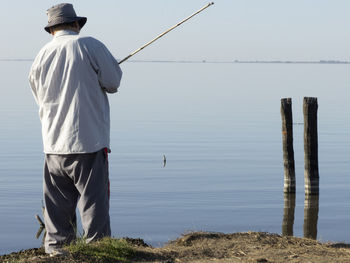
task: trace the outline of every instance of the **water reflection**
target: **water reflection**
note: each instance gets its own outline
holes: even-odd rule
[[[303,234],[305,238],[317,239],[317,229],[319,206],[319,195],[305,195],[304,210],[304,217]],[[282,225],[282,236],[293,236],[294,219],[295,209],[295,201],[296,199],[295,194],[290,194],[284,193],[284,209]]]
[[[317,237],[317,225],[318,221],[319,203],[319,195],[307,195],[305,196],[304,209],[304,225],[303,229],[304,235],[305,238],[309,238],[316,239]]]
[[[295,194],[291,194],[285,193],[284,196],[284,211],[282,225],[282,235],[285,236],[292,236],[293,234],[294,219],[295,207]]]

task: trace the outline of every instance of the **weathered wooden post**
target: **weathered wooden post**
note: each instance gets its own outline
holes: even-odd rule
[[[293,236],[294,217],[295,211],[295,200],[296,198],[294,193],[284,193],[284,211],[282,225],[282,235],[285,236]]]
[[[305,195],[304,212],[304,223],[303,227],[304,237],[306,238],[317,239],[317,225],[318,221],[319,203],[319,195]]]
[[[318,107],[317,98],[308,97],[304,97],[303,105],[304,121],[304,166],[305,188],[305,195],[319,195],[319,181],[318,158],[318,145],[317,122],[317,111]]]
[[[282,98],[281,101],[281,106],[282,128],[282,134],[283,150],[284,172],[284,193],[295,193],[295,163],[294,159],[293,138],[293,129],[292,106],[292,98]]]

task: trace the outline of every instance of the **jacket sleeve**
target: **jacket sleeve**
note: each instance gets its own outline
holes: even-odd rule
[[[97,66],[97,70],[98,78],[101,88],[105,91],[109,93],[113,93],[117,92],[120,85],[121,80],[122,76],[122,72],[117,61],[106,47],[102,43],[95,54],[95,59]]]
[[[39,105],[38,99],[36,86],[35,81],[35,77],[33,76],[35,73],[35,72],[32,67],[29,74],[28,78],[29,82],[32,92],[33,95],[36,103]]]

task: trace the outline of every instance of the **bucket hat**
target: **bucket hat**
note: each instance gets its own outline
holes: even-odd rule
[[[50,32],[50,27],[55,26],[60,24],[69,23],[77,21],[81,29],[85,24],[88,18],[84,17],[78,17],[76,14],[72,4],[66,3],[62,3],[52,7],[47,10],[48,21],[48,25],[44,28],[49,34]]]

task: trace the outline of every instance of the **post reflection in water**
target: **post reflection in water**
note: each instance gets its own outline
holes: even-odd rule
[[[319,203],[319,195],[305,195],[304,210],[304,225],[303,230],[305,239],[306,238],[317,239],[317,225],[318,221]]]
[[[305,238],[317,239],[317,229],[319,206],[319,195],[305,195],[304,210],[304,217],[303,234]],[[293,232],[295,208],[295,202],[296,198],[295,194],[291,194],[285,193],[284,196],[284,211],[282,225],[282,236],[293,236]]]
[[[282,235],[285,236],[293,236],[294,217],[295,209],[295,194],[285,193],[284,194],[284,210],[282,226]]]

